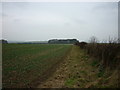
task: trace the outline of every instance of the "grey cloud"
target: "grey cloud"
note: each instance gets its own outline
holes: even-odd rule
[[[78,18],[74,18],[73,21],[78,24],[84,24],[87,23],[83,20]]]
[[[93,11],[94,11],[98,10],[96,11],[101,10],[116,10],[118,8],[117,5],[119,3],[115,2],[108,2],[110,3],[106,2],[108,3],[98,3],[93,7]]]
[[[18,22],[22,19],[15,19],[12,21],[17,22]]]
[[[29,2],[23,2],[25,3],[21,2],[3,2],[3,9],[4,7],[7,8],[11,8],[11,7],[15,8],[19,8],[23,10],[26,9],[29,4]]]
[[[64,26],[70,26],[71,25],[70,22],[66,22],[65,24],[64,22]]]
[[[3,17],[7,17],[10,16],[4,13],[0,13],[0,15],[2,15]]]
[[[0,13],[0,16],[2,16],[2,13]]]
[[[8,18],[5,18],[5,21],[3,27],[4,28],[3,37],[9,40],[47,40],[51,38],[70,38],[74,37],[80,40],[86,40],[93,35],[98,37],[98,39],[104,39],[111,35],[113,36],[116,35],[117,28],[117,3],[58,3],[36,3],[38,4],[31,2],[33,3],[5,3],[4,6],[4,14],[8,14]],[[113,14],[114,10],[116,12]],[[26,35],[27,33],[27,37]]]

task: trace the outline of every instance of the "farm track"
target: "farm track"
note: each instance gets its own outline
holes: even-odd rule
[[[65,87],[72,88],[82,88],[89,87],[91,82],[94,83],[95,80],[97,80],[96,74],[97,70],[90,65],[91,63],[91,61],[90,61],[88,56],[84,54],[84,53],[79,47],[75,46],[73,46],[71,52],[69,54],[60,65],[50,78],[49,78],[45,81],[40,84],[37,88],[67,88]]]

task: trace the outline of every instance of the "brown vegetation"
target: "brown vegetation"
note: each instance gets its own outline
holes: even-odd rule
[[[120,61],[119,63],[120,57],[120,43],[117,43],[117,41],[113,41],[109,40],[109,43],[98,43],[97,39],[96,41],[95,38],[92,38],[92,40],[90,40],[90,43],[84,44],[82,44],[82,42],[74,44],[80,47],[82,49],[88,54],[92,57],[96,59],[94,60],[93,61],[92,66],[95,66],[98,70],[98,77],[102,78],[101,79],[100,81],[98,80],[97,82],[99,83],[95,84],[94,82],[95,85],[94,86],[100,85],[100,87],[109,87],[113,88],[116,87],[120,87],[120,82],[119,77],[120,79],[119,71],[120,73],[119,69],[120,71]],[[89,85],[88,84],[87,88],[90,87],[92,87],[93,84],[91,82],[89,87]],[[103,84],[98,84],[101,82]]]
[[[119,59],[120,61],[120,44],[115,42],[116,41],[109,41],[109,43],[96,43],[99,41],[94,37],[92,37],[90,41],[90,43],[82,42],[74,44],[79,46],[80,46],[80,47],[85,49],[88,54],[96,58],[97,58],[97,61],[98,59],[100,63],[101,61],[102,66],[105,67],[110,67],[112,69],[116,68],[117,65],[120,64]]]
[[[115,68],[118,63],[119,63],[120,57],[120,44],[115,43],[111,43],[107,44],[108,43],[104,44],[106,43],[103,44],[95,43],[93,44],[89,44],[86,46],[86,50],[89,55],[90,53],[90,55],[95,57],[99,59],[98,60],[102,63],[102,65],[105,67],[109,66],[111,68]]]

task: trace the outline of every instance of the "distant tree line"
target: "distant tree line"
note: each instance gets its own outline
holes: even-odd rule
[[[76,39],[52,39],[47,42],[50,44],[74,44],[78,42],[80,42]]]
[[[37,41],[31,42],[33,41],[27,42],[14,42],[12,43],[23,44],[73,44],[78,43],[80,42],[76,39],[52,39],[50,40],[42,42],[44,41]],[[3,39],[1,41],[0,39],[0,43],[4,43],[4,44],[8,43],[8,41]]]
[[[1,41],[0,39],[0,43],[8,44],[6,43],[8,43],[7,40],[2,39]]]

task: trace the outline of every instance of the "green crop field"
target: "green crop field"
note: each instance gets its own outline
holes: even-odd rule
[[[44,74],[48,74],[49,75],[53,68],[54,69],[58,64],[58,63],[62,62],[63,59],[67,54],[70,50],[72,46],[72,45],[52,44],[3,44],[2,51],[2,59],[3,57],[2,64],[2,68],[3,72],[2,73],[3,87],[29,87],[33,85],[34,86],[37,79],[40,82],[41,79],[46,77],[48,76]]]

